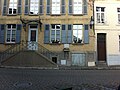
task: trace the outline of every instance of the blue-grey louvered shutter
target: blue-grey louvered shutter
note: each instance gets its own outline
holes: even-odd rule
[[[2,0],[4,1],[3,10],[3,14],[2,12],[3,16],[7,15],[7,4],[8,0]]]
[[[47,11],[46,9],[46,14],[50,14],[51,13],[51,9],[50,0],[46,0],[47,2],[47,9],[46,7]]]
[[[72,1],[74,0],[69,0],[69,11],[68,9],[69,13],[67,14],[73,14],[73,2]]]
[[[2,45],[5,41],[5,35],[6,25],[5,24],[1,24],[0,27],[0,43],[2,43]]]
[[[28,0],[25,0],[25,12],[24,12],[26,15],[29,14],[29,4]]]
[[[83,0],[83,14],[87,14],[87,0]]]
[[[43,14],[43,0],[40,0],[40,4],[39,11],[40,14]]]
[[[89,27],[86,23],[86,25],[84,25],[84,43],[87,44],[89,43]]]
[[[1,4],[1,0],[0,1],[0,14],[1,16],[2,5]]]
[[[62,1],[61,10],[61,14],[65,14],[65,0],[60,0]]]
[[[45,44],[49,43],[50,37],[50,25],[49,24],[45,24],[44,29],[44,43],[47,43]]]
[[[21,14],[22,12],[22,0],[18,0],[18,14]]]
[[[62,37],[62,43],[67,43],[67,34],[66,25],[63,24],[62,27],[62,33],[61,31]]]
[[[72,43],[72,25],[70,23],[68,26],[68,32],[67,39],[68,43]]]
[[[22,25],[21,24],[17,24],[16,37],[16,43],[20,43],[21,39],[21,37]]]

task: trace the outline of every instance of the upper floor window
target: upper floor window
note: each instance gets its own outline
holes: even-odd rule
[[[4,0],[3,10],[2,14],[3,12],[3,15],[12,15],[21,14],[22,10],[21,6],[22,8],[21,4],[22,6],[22,0]]]
[[[43,0],[25,0],[25,12],[26,16],[27,14],[34,15],[43,14]]]
[[[87,0],[67,0],[69,1],[68,4],[69,5],[68,8],[68,13],[71,14],[79,15],[80,14],[87,14]]]
[[[105,7],[96,7],[96,13],[97,19],[97,23],[105,23]]]
[[[120,25],[120,8],[117,8],[118,18],[118,22]]]
[[[9,3],[9,8],[8,11],[9,9],[8,14],[17,14],[17,0],[10,0]]]
[[[53,14],[51,15],[56,15],[65,14],[65,0],[47,0],[46,5],[47,3],[46,10],[46,14],[48,15]]]
[[[82,0],[73,0],[73,14],[82,14],[83,13],[82,8]]]
[[[52,14],[60,14],[60,0],[52,0]]]
[[[83,29],[82,25],[73,25],[73,43],[82,43],[83,39],[82,41],[83,36],[83,32],[82,27]]]
[[[39,0],[30,0],[30,14],[38,14],[39,10],[38,11],[39,5]]]

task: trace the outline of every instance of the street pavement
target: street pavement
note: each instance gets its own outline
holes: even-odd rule
[[[65,70],[51,69],[47,70],[43,69],[16,69],[4,68],[0,68],[0,90],[117,90],[118,87],[120,83],[120,70]]]

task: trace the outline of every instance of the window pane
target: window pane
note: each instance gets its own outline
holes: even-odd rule
[[[76,43],[81,43],[82,41],[82,25],[73,25],[73,42]]]
[[[52,14],[60,14],[60,0],[52,0]]]
[[[9,7],[8,11],[9,9],[8,13],[11,14],[16,14],[17,12],[17,0],[10,0],[9,3]]]
[[[38,14],[38,13],[39,9],[38,11],[39,4],[39,0],[30,0],[30,14]]]
[[[76,14],[82,14],[82,9],[83,11],[82,6],[82,2],[83,4],[82,0],[74,0],[73,5],[73,13]]]

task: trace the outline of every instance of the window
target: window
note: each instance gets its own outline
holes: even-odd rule
[[[30,14],[38,14],[39,12],[38,8],[39,6],[39,0],[30,0]]]
[[[26,15],[31,14],[29,15],[34,15],[43,14],[43,0],[25,0],[25,10],[24,12]]]
[[[73,43],[82,43],[83,34],[82,25],[73,25]]]
[[[83,25],[79,24],[80,25],[75,24],[77,25],[67,24],[61,24],[63,25],[58,24],[54,24],[50,25],[51,24],[45,24],[44,31],[44,42],[45,44],[54,43],[70,44],[75,43],[80,43],[89,44],[89,25],[87,24]]]
[[[60,14],[60,0],[52,0],[52,14]]]
[[[6,42],[9,43],[15,43],[16,37],[16,24],[8,24],[7,27],[6,38]]]
[[[60,39],[61,41],[60,37],[61,38],[60,30],[61,32],[60,27],[60,25],[58,25],[52,24],[51,27],[51,43],[60,43]]]
[[[96,7],[96,11],[97,19],[97,23],[105,23],[105,7]]]
[[[118,22],[120,25],[120,8],[117,8],[118,16]]]
[[[74,0],[73,3],[73,14],[82,14],[82,0]]]
[[[17,0],[10,0],[9,3],[8,15],[9,14],[13,15],[11,14],[17,14]]]

